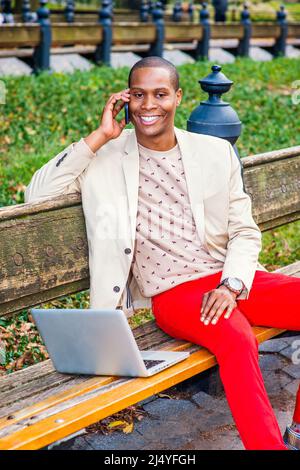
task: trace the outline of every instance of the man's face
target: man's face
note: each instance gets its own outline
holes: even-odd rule
[[[176,92],[171,83],[168,70],[163,68],[145,67],[147,68],[136,69],[132,74],[130,86],[130,97],[129,108],[130,118],[135,128],[137,135],[142,135],[145,137],[152,137],[161,135],[174,128],[174,119],[177,105],[180,103],[182,96],[182,90],[179,88]]]

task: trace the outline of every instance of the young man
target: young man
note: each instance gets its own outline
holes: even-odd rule
[[[132,313],[132,306],[151,306],[158,325],[169,335],[204,345],[216,355],[227,399],[242,440],[246,449],[287,449],[266,392],[258,361],[258,344],[251,325],[258,325],[294,330],[300,330],[300,299],[295,294],[300,287],[300,279],[268,272],[257,262],[261,247],[261,234],[252,217],[250,198],[243,190],[239,161],[231,145],[223,139],[189,132],[174,126],[175,111],[183,98],[176,69],[169,61],[156,57],[148,57],[137,62],[130,71],[127,89],[111,95],[103,109],[99,127],[88,136],[69,146],[35,173],[25,192],[25,202],[39,201],[45,198],[77,191],[81,193],[89,246],[90,308],[114,308],[121,305],[127,314]],[[126,102],[129,106],[130,118],[135,129],[125,131],[125,118],[118,122],[116,118]],[[293,426],[300,422],[300,388]],[[295,434],[300,443],[300,430]]]

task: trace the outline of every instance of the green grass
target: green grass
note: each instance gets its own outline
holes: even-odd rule
[[[110,94],[127,87],[127,79],[129,68],[112,69],[107,67],[99,67],[87,72],[77,72],[72,75],[57,74],[3,79],[7,88],[6,105],[0,105],[0,206],[24,202],[24,188],[29,182],[34,172],[71,142],[75,142],[87,135],[98,126],[103,107]],[[243,132],[237,143],[241,156],[264,152],[300,144],[300,119],[299,106],[292,103],[293,82],[300,79],[299,72],[299,60],[282,58],[264,63],[259,63],[246,59],[237,60],[234,64],[223,65],[223,71],[234,83],[231,91],[224,96],[224,100],[229,101],[237,112],[243,124]],[[12,320],[0,319],[0,326],[9,332],[6,343],[7,351],[7,360],[2,370],[9,371],[29,365],[46,357],[41,342],[33,325],[19,336],[19,331],[25,323],[30,325],[31,321],[26,310]],[[300,259],[300,221],[263,234],[263,247],[259,260],[267,269],[272,270]],[[211,64],[207,62],[198,63],[178,67],[183,91],[183,99],[176,115],[175,126],[186,129],[186,122],[192,111],[207,95],[200,90],[198,80],[210,73]],[[88,308],[89,294],[88,291],[59,299],[49,305],[63,307]],[[150,311],[141,310],[140,314],[130,321],[133,327],[153,317]]]

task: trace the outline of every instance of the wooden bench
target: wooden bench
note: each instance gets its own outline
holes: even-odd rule
[[[140,349],[190,350],[191,354],[188,359],[152,377],[146,378],[76,376],[62,374],[55,371],[50,360],[43,362],[4,376],[0,377],[0,449],[36,449],[44,447],[110,415],[217,365],[215,356],[201,346],[173,339],[159,329],[153,320],[133,330]],[[88,250],[80,196],[74,194],[50,199],[39,203],[11,206],[0,209],[0,316],[11,315],[23,309],[66,295],[89,289]],[[243,158],[245,186],[253,201],[253,215],[261,230],[265,231],[300,219],[300,146]],[[284,330],[256,326],[253,330],[259,342],[281,334]],[[300,278],[300,260],[277,271]]]
[[[97,47],[103,43],[103,29],[101,24],[94,22],[81,22],[65,23],[53,23],[51,27],[52,31],[51,54],[62,53],[80,53],[93,55]],[[2,25],[0,29],[0,57],[13,57],[28,58],[32,57],[35,48],[39,45],[41,38],[40,28],[38,24],[15,23]],[[156,40],[156,28],[154,23],[124,22],[113,22],[112,29],[112,52],[122,52],[129,51],[139,53],[147,53]],[[164,49],[176,49],[193,53],[197,46],[197,43],[203,39],[203,24],[192,24],[187,21],[177,22],[165,21]],[[238,23],[218,24],[211,24],[210,47],[220,46],[229,49],[237,49],[244,36],[243,25]],[[251,45],[272,48],[281,34],[279,25],[272,23],[253,24],[252,26]],[[287,39],[287,43],[293,45],[300,45],[300,23],[289,24]]]

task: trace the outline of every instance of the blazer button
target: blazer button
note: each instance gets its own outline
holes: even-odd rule
[[[130,254],[131,253],[131,249],[129,248],[125,248],[124,252],[125,250],[125,254]]]
[[[113,290],[116,292],[119,292],[120,291],[120,287],[118,286],[114,286]]]

